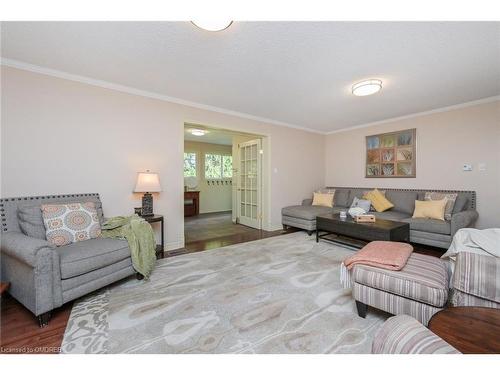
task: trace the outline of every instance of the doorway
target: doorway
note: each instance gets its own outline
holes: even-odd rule
[[[187,123],[184,130],[184,210],[185,216],[184,229],[185,247],[199,247],[201,243],[223,246],[226,244],[242,242],[246,239],[251,240],[262,237],[263,220],[265,208],[263,196],[264,187],[268,180],[263,177],[263,156],[265,152],[263,148],[263,140],[264,136]]]

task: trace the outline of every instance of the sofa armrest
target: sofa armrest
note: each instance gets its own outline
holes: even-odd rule
[[[302,201],[302,205],[304,206],[308,206],[312,205],[313,200],[311,199],[305,199]]]
[[[47,241],[27,236],[20,232],[4,232],[1,237],[0,247],[2,252],[32,267],[35,267],[37,263],[37,254],[44,249],[53,249],[56,247]]]
[[[453,236],[459,229],[473,226],[479,215],[476,210],[467,210],[452,215],[451,224],[451,236]]]
[[[461,354],[457,350],[432,332],[414,318],[407,315],[398,315],[390,318],[384,323],[376,334],[372,344],[372,354]]]

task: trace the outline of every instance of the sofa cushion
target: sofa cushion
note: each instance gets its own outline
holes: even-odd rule
[[[30,237],[46,240],[46,231],[43,222],[42,213],[39,205],[34,205],[32,206],[19,206],[18,211],[18,215],[19,225],[22,232],[26,235]]]
[[[335,193],[334,204],[336,206],[344,207],[348,207],[350,206],[349,197],[349,189],[345,189],[339,188],[341,189],[336,189]]]
[[[467,194],[460,192],[459,192],[456,199],[452,212],[455,213],[461,212],[465,210],[467,206],[468,202],[468,199]]]
[[[123,240],[107,238],[96,238],[88,240],[76,242],[63,246],[57,248],[60,259],[61,267],[61,278],[66,279],[80,275],[112,264],[131,256],[130,250],[127,241]]]
[[[449,235],[451,234],[451,225],[450,221],[444,221],[435,219],[419,218],[406,218],[401,221],[408,222],[410,225],[410,229],[420,231],[434,233]]]
[[[386,190],[386,197],[394,206],[393,210],[406,213],[413,214],[415,205],[415,200],[417,200],[418,196],[417,192],[407,191],[398,191]]]
[[[301,206],[292,206],[286,207],[282,209],[282,215],[287,216],[299,218],[309,220],[315,220],[317,215],[329,214],[333,213],[333,209],[331,207],[317,206],[305,206],[299,205]]]
[[[394,211],[390,210],[392,211],[376,212],[370,212],[370,214],[372,214],[378,218],[384,219],[385,220],[400,221],[400,222],[410,217],[410,215],[406,213],[402,212]]]
[[[364,265],[356,265],[353,269],[353,278],[356,283],[393,294],[437,307],[443,307],[446,303],[448,295],[448,275],[446,262],[436,257],[415,253],[413,253],[409,258],[405,266],[401,270],[397,271],[388,270]]]

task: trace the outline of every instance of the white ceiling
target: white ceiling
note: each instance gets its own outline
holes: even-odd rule
[[[82,76],[98,79],[184,100],[248,114],[318,131],[325,132],[476,100],[500,94],[500,23],[448,22],[236,22],[225,31],[214,33],[200,30],[188,22],[2,22],[2,57]],[[385,86],[379,94],[367,97],[354,97],[350,92],[350,85],[365,78],[381,78]]]
[[[210,130],[203,136],[196,136],[192,134],[189,130],[195,128],[200,128],[195,126],[185,126],[185,132],[184,139],[187,141],[207,143],[213,144],[224,145],[232,145],[233,141],[233,134],[229,132]]]

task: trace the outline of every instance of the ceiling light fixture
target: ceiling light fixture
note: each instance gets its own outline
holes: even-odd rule
[[[376,93],[382,89],[382,81],[378,79],[371,79],[363,81],[357,83],[352,86],[352,93],[357,96],[366,96],[371,95]]]
[[[192,135],[197,136],[204,136],[206,133],[207,132],[201,129],[191,129],[190,131]]]
[[[221,31],[228,28],[228,27],[234,22],[230,20],[218,19],[203,19],[205,20],[201,20],[191,21],[191,23],[198,27],[204,30],[211,31]]]

